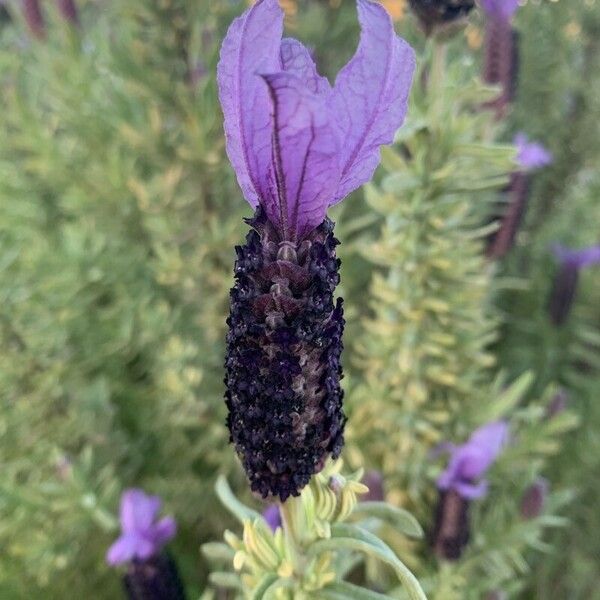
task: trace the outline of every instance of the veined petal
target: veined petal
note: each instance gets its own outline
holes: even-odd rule
[[[277,72],[280,67],[280,47],[283,30],[283,12],[276,0],[259,0],[255,5],[233,22],[223,43],[217,73],[220,100],[223,111],[227,153],[232,164],[245,197],[252,206],[256,207],[266,191],[266,180],[271,158],[271,108],[268,91],[256,72]]]
[[[122,496],[120,508],[120,519],[122,530],[126,533],[141,532],[145,532],[152,526],[153,522],[161,508],[161,499],[157,496],[152,496],[145,494],[142,490],[133,488],[126,491]]]
[[[308,49],[300,42],[292,38],[286,38],[282,40],[280,53],[281,57],[282,69],[299,77],[310,91],[316,94],[327,93],[331,93],[331,86],[327,78],[320,76],[317,71],[316,66]]]
[[[280,72],[263,76],[269,88],[273,104],[273,155],[269,179],[270,183],[269,193],[264,196],[262,203],[270,221],[277,226],[284,239],[299,239],[319,225],[324,220],[328,204],[334,193],[339,182],[340,170],[338,157],[339,147],[337,132],[331,125],[326,96],[312,94],[301,79],[290,73]]]
[[[379,161],[379,146],[392,143],[395,131],[400,127],[406,114],[408,98],[415,66],[414,52],[409,45],[395,34],[390,17],[382,6],[369,0],[358,0],[358,13],[362,30],[360,43],[355,55],[339,74],[334,85],[332,101],[343,144],[341,152],[342,160],[342,179],[331,204],[338,202],[355,189],[370,179]]]

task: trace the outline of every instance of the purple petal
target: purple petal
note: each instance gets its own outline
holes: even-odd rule
[[[596,264],[600,264],[600,245],[596,245],[581,249],[573,249],[557,244],[555,244],[552,249],[556,257],[561,263],[570,265],[579,268],[590,266]]]
[[[176,520],[172,517],[164,517],[151,528],[151,537],[156,546],[160,547],[175,537],[177,530]]]
[[[135,558],[145,560],[154,554],[156,548],[152,542],[142,536],[135,534],[124,534],[117,539],[110,547],[106,555],[106,560],[109,565],[114,566],[125,563]]]
[[[274,72],[280,69],[280,47],[283,30],[283,12],[276,0],[259,0],[255,5],[233,22],[223,43],[217,73],[220,100],[225,118],[224,123],[227,153],[236,173],[239,184],[247,201],[255,208],[266,193],[265,187],[271,156],[271,108],[268,91],[256,72]]]
[[[530,142],[525,134],[520,133],[515,136],[514,143],[517,147],[517,160],[520,166],[526,170],[532,170],[541,168],[553,162],[553,155],[541,144],[534,142]]]
[[[324,219],[328,203],[334,193],[339,180],[340,172],[338,159],[339,147],[336,131],[330,125],[330,117],[325,96],[312,94],[298,77],[285,72],[263,76],[271,92],[274,108],[273,160],[269,176],[269,193],[264,196],[263,204],[269,220],[277,226],[285,239],[301,238],[320,224]]]
[[[481,3],[484,10],[489,16],[496,17],[509,21],[519,7],[519,0],[481,0]]]
[[[414,52],[406,42],[395,35],[391,19],[382,6],[368,0],[358,0],[358,12],[362,30],[360,43],[355,55],[339,74],[335,83],[332,101],[341,136],[344,141],[341,153],[342,163],[342,181],[330,204],[337,203],[351,192],[370,179],[379,161],[379,146],[392,143],[395,131],[402,125],[407,109],[407,102],[415,66]]]
[[[263,511],[262,515],[264,519],[272,531],[274,531],[278,528],[282,526],[281,514],[279,508],[278,504],[272,504]]]
[[[487,424],[475,430],[468,440],[468,446],[476,448],[485,453],[492,461],[496,458],[508,441],[509,431],[508,424],[504,421],[495,421]]]
[[[146,495],[141,489],[130,489],[122,494],[120,509],[120,519],[122,530],[127,533],[139,532],[144,533],[151,527],[161,507],[161,501],[159,497]]]
[[[314,62],[308,49],[300,42],[292,38],[286,38],[282,40],[280,52],[282,69],[297,76],[311,92],[318,94],[331,92],[331,86],[326,78],[319,75]]]
[[[475,484],[466,482],[457,482],[453,485],[453,489],[462,497],[469,500],[479,499],[487,494],[488,484],[486,480],[483,480]]]

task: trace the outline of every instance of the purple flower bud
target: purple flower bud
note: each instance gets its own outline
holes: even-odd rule
[[[43,39],[45,36],[45,22],[42,14],[39,0],[21,0],[22,9],[25,20],[32,34],[39,39]]]
[[[129,600],[186,600],[185,591],[176,564],[170,555],[165,552],[141,562],[136,560],[129,564],[123,579],[123,584]]]
[[[134,561],[145,561],[157,555],[165,544],[176,535],[176,523],[172,517],[165,517],[158,521],[156,519],[161,508],[162,502],[158,496],[149,496],[139,489],[129,489],[124,492],[121,498],[120,513],[121,534],[108,550],[106,557],[108,564],[114,566]]]
[[[75,25],[79,25],[79,19],[77,7],[74,0],[56,0],[58,10],[62,17],[67,21]]]
[[[409,0],[410,6],[412,10],[418,18],[421,25],[426,35],[430,35],[435,29],[447,26],[461,20],[466,17],[475,6],[475,0]]]
[[[494,590],[487,592],[484,597],[483,600],[507,600],[508,596],[507,595],[504,591],[500,590]]]
[[[497,98],[486,104],[487,107],[495,109],[498,118],[504,116],[508,106],[514,99],[518,82],[519,66],[519,39],[518,34],[506,20],[497,18],[488,18],[485,24],[485,44],[483,74],[483,80],[488,84],[501,86],[501,92]]]
[[[370,179],[379,161],[379,146],[393,142],[393,135],[404,119],[414,66],[413,50],[395,34],[391,20],[382,6],[369,0],[357,0],[362,33],[357,53],[337,76],[334,88],[318,74],[310,53],[299,41],[282,38],[283,13],[276,0],[260,0],[232,24],[223,43],[218,70],[219,95],[225,118],[226,148],[245,197],[256,210],[245,245],[236,248],[235,285],[232,290],[226,362],[226,397],[230,434],[255,492],[284,499],[298,494],[314,473],[321,471],[328,456],[338,457],[343,443],[344,418],[340,383],[343,319],[341,300],[333,298],[339,279],[333,223],[326,217],[327,208]]]
[[[485,17],[503,20],[509,23],[519,6],[519,0],[481,0],[481,4],[483,9],[487,16]]]
[[[554,280],[548,303],[548,312],[553,325],[560,326],[565,323],[570,313],[576,294],[580,269],[591,265],[600,264],[600,245],[588,247],[581,250],[573,250],[557,245],[552,249],[559,263],[559,267]]]
[[[278,528],[282,526],[282,522],[281,515],[278,504],[271,504],[263,511],[262,516],[273,532]]]
[[[540,477],[526,490],[521,500],[520,513],[523,519],[529,520],[538,517],[543,511],[545,502],[549,489],[549,482],[545,479]]]
[[[369,492],[361,497],[361,501],[382,501],[385,499],[384,488],[384,482],[382,474],[377,471],[372,470],[365,473],[361,482],[369,488]]]
[[[459,559],[470,538],[469,513],[470,502],[454,490],[440,491],[437,504],[431,541],[436,555],[441,558],[452,561]]]
[[[474,432],[465,444],[456,447],[452,446],[446,447],[450,453],[450,460],[446,469],[438,478],[437,485],[440,490],[453,490],[465,499],[476,499],[484,496],[487,492],[487,482],[483,477],[487,471],[492,465],[507,443],[509,438],[509,432],[507,423],[503,421],[496,421],[481,427]]]

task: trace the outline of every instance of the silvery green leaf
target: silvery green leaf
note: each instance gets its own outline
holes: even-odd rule
[[[241,503],[234,495],[225,477],[221,475],[217,480],[215,487],[216,492],[223,505],[242,523],[246,520],[250,519],[253,520],[260,517],[259,513]]]
[[[347,582],[336,582],[329,585],[325,588],[319,591],[319,597],[325,600],[346,600],[350,599],[355,600],[391,600],[391,596],[386,595],[370,590],[363,588]]]
[[[396,507],[384,502],[368,501],[358,503],[352,514],[365,515],[375,517],[388,522],[392,524],[403,533],[409,536],[419,538],[423,537],[423,532],[422,528],[414,516],[406,510]]]

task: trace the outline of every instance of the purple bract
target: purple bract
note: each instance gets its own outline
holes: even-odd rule
[[[149,496],[139,489],[129,489],[122,494],[120,508],[120,521],[122,533],[109,549],[106,556],[107,562],[113,566],[136,560],[144,561],[156,555],[168,541],[176,535],[176,523],[172,517],[165,517],[158,521],[155,521],[163,503],[158,496]]]
[[[360,43],[355,55],[339,74],[333,87],[317,71],[309,51],[295,39],[283,39],[283,12],[276,0],[261,0],[233,22],[223,43],[217,75],[221,102],[224,114],[227,152],[246,200],[255,208],[260,204],[283,240],[299,241],[323,222],[328,208],[370,179],[379,161],[379,146],[391,143],[395,132],[403,122],[415,64],[414,53],[407,43],[395,35],[391,19],[382,6],[368,0],[358,0],[358,11],[362,32]]]
[[[510,21],[515,13],[519,6],[519,0],[481,0],[481,4],[483,9],[487,15],[493,18],[499,18],[506,21]]]
[[[449,452],[451,456],[447,467],[437,480],[437,485],[440,490],[453,490],[466,499],[475,499],[484,496],[487,491],[487,482],[483,477],[487,471],[494,462],[508,441],[508,424],[503,421],[496,421],[485,425],[476,430],[465,444],[457,447],[452,444],[444,444],[443,449]]]

